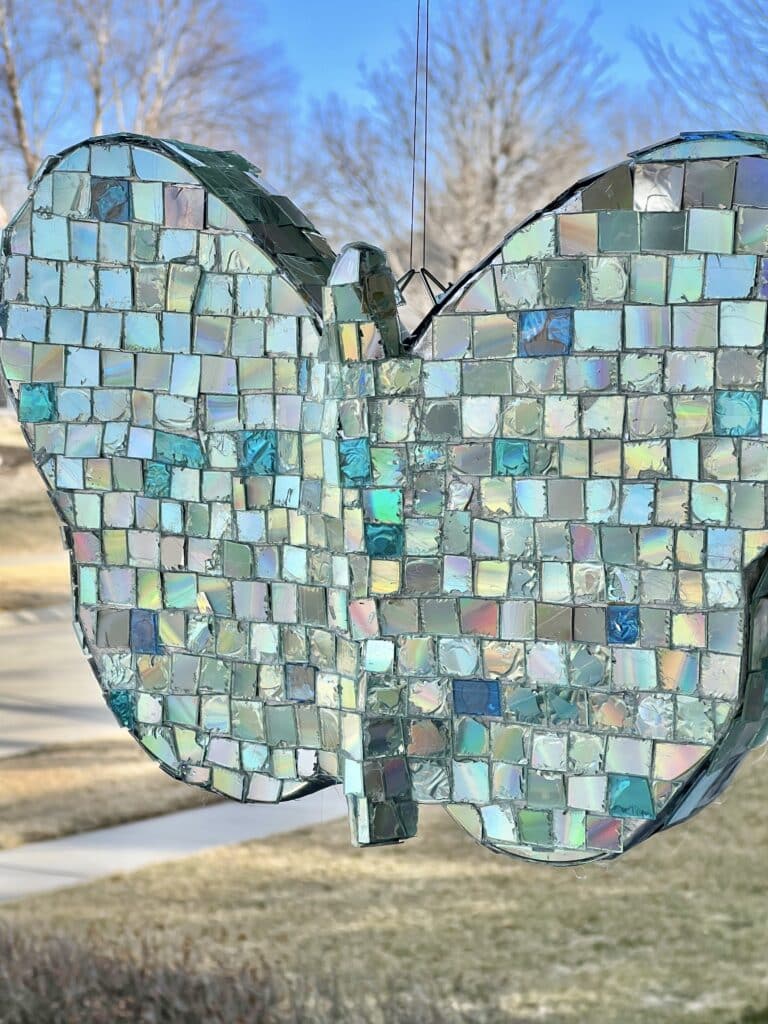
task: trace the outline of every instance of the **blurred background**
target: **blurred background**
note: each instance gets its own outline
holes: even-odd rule
[[[432,1024],[582,1022],[767,1022],[768,827],[762,814],[768,776],[763,758],[754,755],[724,799],[683,830],[663,835],[613,866],[563,870],[502,861],[477,848],[436,810],[424,813],[420,837],[403,848],[352,851],[338,805],[325,803],[288,833],[269,836],[248,807],[227,833],[214,817],[224,805],[167,779],[115,728],[79,650],[69,620],[69,578],[55,514],[0,394],[0,1024],[183,1022]],[[398,275],[422,261],[446,285],[474,264],[522,218],[583,176],[682,130],[729,129],[768,133],[766,0],[659,0],[596,7],[582,0],[431,0],[426,191],[423,157],[424,88],[417,103],[418,165],[412,179],[417,0],[268,0],[0,0],[0,225],[17,209],[42,158],[83,138],[125,130],[238,150],[260,167],[268,181],[302,207],[335,247],[360,238],[387,248]],[[244,845],[221,845],[225,841],[267,835]],[[425,297],[408,294],[417,311]]]
[[[355,0],[276,0],[235,4],[215,0],[0,0],[0,199],[7,215],[17,207],[42,158],[84,137],[126,130],[242,151],[306,211],[335,247],[361,236],[389,250],[398,274],[408,269],[417,0],[361,4]],[[432,0],[430,29],[427,263],[441,281],[451,281],[473,264],[519,220],[581,176],[624,158],[626,152],[687,129],[767,130],[765,3],[754,0],[647,0],[642,5],[608,4],[602,9],[585,0]],[[421,253],[422,163],[417,161],[416,251]],[[419,137],[426,93],[419,96]]]

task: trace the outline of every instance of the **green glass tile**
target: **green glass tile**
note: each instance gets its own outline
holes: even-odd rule
[[[402,491],[395,489],[378,488],[366,490],[364,494],[364,505],[367,518],[373,522],[395,524],[403,523],[403,496]]]
[[[685,212],[642,212],[640,216],[640,246],[643,251],[674,252],[680,252],[685,250],[686,216]]]
[[[532,846],[548,848],[552,846],[553,839],[551,817],[546,810],[521,810],[518,814],[518,826],[521,841]]]
[[[630,300],[635,303],[663,304],[666,300],[667,260],[660,256],[635,254],[631,258],[630,283]]]
[[[562,259],[555,261],[543,261],[542,266],[542,277],[544,301],[546,305],[558,307],[578,305],[586,299],[586,266],[584,260],[574,259]]]
[[[486,755],[489,750],[489,738],[487,726],[475,719],[469,718],[460,718],[457,723],[454,744],[454,752],[457,757],[476,757]]]
[[[639,215],[629,209],[619,209],[612,211],[606,211],[598,214],[598,246],[601,253],[631,253],[636,251],[640,246],[639,223]]]

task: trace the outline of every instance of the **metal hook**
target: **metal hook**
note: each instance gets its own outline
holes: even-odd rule
[[[405,273],[397,282],[398,291],[403,295],[415,277],[419,277],[432,301],[435,302],[440,294],[446,291],[449,286],[444,286],[434,274],[425,267],[423,267],[419,270],[412,268]]]

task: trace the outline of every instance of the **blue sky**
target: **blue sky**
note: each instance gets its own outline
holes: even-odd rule
[[[390,55],[398,46],[400,30],[413,34],[417,0],[269,0],[264,0],[268,24],[249,22],[255,40],[271,39],[280,44],[288,62],[300,76],[299,86],[301,98],[308,99],[335,91],[351,100],[364,99],[358,88],[360,62],[371,66]],[[634,25],[656,33],[669,42],[680,41],[677,19],[698,7],[696,0],[645,0],[639,5],[626,4],[620,0],[603,3],[594,33],[608,53],[618,59],[613,76],[629,85],[641,85],[645,78],[645,67],[636,47],[630,42],[629,33]],[[593,5],[592,0],[563,0],[562,6],[575,19],[581,18]],[[440,18],[441,0],[431,0],[432,19]]]

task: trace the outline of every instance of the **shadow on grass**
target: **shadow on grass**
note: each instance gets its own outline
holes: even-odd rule
[[[478,1024],[477,1011],[441,1006],[425,992],[393,997],[385,990],[379,1000],[355,999],[342,995],[333,984],[279,975],[265,966],[241,965],[230,961],[202,969],[195,966],[191,953],[184,953],[174,965],[160,965],[149,948],[126,951],[125,960],[100,955],[60,938],[37,940],[22,932],[0,926],[0,1024],[199,1024],[415,1024]],[[506,1024],[531,1024],[505,1016],[498,1019]]]

